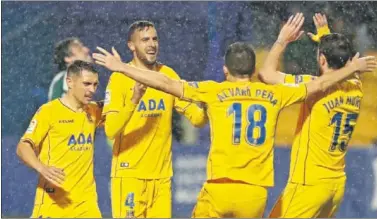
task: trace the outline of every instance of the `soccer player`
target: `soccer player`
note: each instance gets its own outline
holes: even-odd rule
[[[78,217],[91,218],[102,218],[97,202],[97,195],[93,169],[93,159],[95,131],[101,120],[101,107],[94,103],[90,102],[98,86],[98,74],[92,64],[81,61],[76,61],[68,67],[67,78],[68,92],[64,97],[53,100],[41,106],[32,119],[29,126],[17,147],[17,155],[30,167],[37,171],[40,176],[36,192],[34,207],[31,218],[48,217],[60,218],[65,217],[74,218]]]
[[[343,199],[346,179],[345,166],[345,157],[348,143],[352,135],[360,110],[360,105],[363,94],[360,81],[357,76],[352,75],[345,80],[309,98],[302,104],[295,137],[291,151],[290,174],[287,185],[270,213],[270,217],[299,218],[323,218],[334,217]],[[339,76],[337,70],[349,65],[354,53],[351,42],[340,34],[329,34],[326,17],[317,13],[313,18],[318,32],[317,38],[310,34],[313,40],[320,39],[317,57],[320,75],[334,77]],[[291,75],[277,71],[277,57],[286,48],[286,42],[275,43],[273,50],[278,52],[267,57],[265,64],[261,71],[261,76],[264,81],[271,84],[278,84],[289,83],[296,84],[309,83],[316,78],[310,75]]]
[[[334,75],[324,75],[309,83],[295,86],[277,85],[270,85],[250,82],[250,77],[255,69],[255,55],[253,50],[248,44],[239,42],[228,46],[225,56],[225,64],[223,68],[226,78],[226,82],[218,83],[213,81],[193,82],[184,82],[169,78],[163,74],[153,71],[139,69],[121,62],[116,58],[117,54],[113,47],[113,55],[103,49],[98,47],[102,53],[94,53],[93,57],[97,64],[103,65],[111,70],[122,72],[129,77],[150,86],[186,100],[205,103],[211,127],[211,147],[207,165],[207,180],[198,198],[198,202],[193,212],[193,217],[262,217],[267,199],[267,188],[273,186],[274,182],[273,167],[273,148],[275,131],[278,115],[281,109],[297,102],[303,101],[318,91],[325,90],[358,70],[364,71],[377,62],[370,57],[355,59],[346,67],[339,70]],[[277,43],[286,44],[297,39],[303,34],[299,31],[304,21],[303,14],[297,14],[295,18],[291,17],[280,33]],[[274,46],[271,53],[277,52]]]
[[[127,195],[133,192],[135,204],[134,212],[135,217],[160,218],[171,218],[171,178],[173,173],[172,168],[172,117],[173,109],[184,115],[196,126],[201,126],[207,123],[207,119],[205,111],[194,104],[180,100],[171,95],[140,84],[118,72],[113,72],[106,88],[106,95],[103,113],[106,117],[105,132],[110,139],[114,139],[111,178],[112,217],[117,218],[124,218],[128,209],[125,205]],[[128,35],[128,46],[133,55],[132,61],[127,65],[159,72],[172,79],[179,79],[177,73],[171,68],[156,61],[159,48],[159,41],[154,24],[148,21],[137,21],[130,25]]]

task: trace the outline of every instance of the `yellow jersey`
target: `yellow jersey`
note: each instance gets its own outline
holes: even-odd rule
[[[28,142],[32,145],[39,154],[39,159],[43,164],[63,169],[65,176],[65,180],[60,188],[54,186],[42,177],[40,177],[36,193],[35,204],[44,204],[53,203],[64,204],[75,203],[88,200],[93,201],[97,200],[96,186],[93,169],[93,159],[94,151],[95,131],[101,120],[101,108],[94,103],[91,103],[84,108],[82,112],[76,112],[64,105],[58,98],[41,106],[32,119],[29,126],[21,140]]]
[[[128,122],[123,129],[115,138],[113,146],[113,153],[111,177],[131,177],[145,179],[155,179],[171,177],[173,173],[172,166],[172,121],[173,107],[178,112],[185,115],[191,122],[200,123],[206,123],[207,119],[204,110],[199,108],[196,104],[180,100],[169,94],[151,88],[147,88],[146,92],[133,111],[131,116]],[[113,72],[110,78],[106,90],[106,99],[103,114],[107,114],[113,112],[119,112],[128,105],[132,105],[131,99],[133,95],[133,88],[136,82],[119,72]],[[175,71],[166,65],[159,65],[158,71],[174,79],[180,79]]]
[[[246,82],[225,82],[219,83],[212,81],[204,81],[202,82],[183,82],[183,95],[181,99],[201,102],[205,103],[210,123],[211,133],[211,145],[207,165],[207,180],[211,180],[227,178],[252,184],[270,187],[274,185],[273,150],[275,130],[279,113],[281,109],[297,102],[302,101],[306,98],[307,93],[305,85],[294,86],[278,85],[267,85],[262,83]]]
[[[360,110],[360,105],[363,95],[361,82],[357,79],[351,79],[337,84],[324,93],[314,96],[307,100],[302,104],[294,140],[292,147],[290,167],[290,182],[305,184],[314,184],[326,180],[345,177],[345,157],[348,143],[352,135]],[[287,75],[285,78],[285,83],[305,83],[316,78],[309,75]]]

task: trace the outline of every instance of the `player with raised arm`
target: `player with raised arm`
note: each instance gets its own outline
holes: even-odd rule
[[[95,103],[90,102],[98,86],[98,74],[92,64],[82,61],[75,61],[68,67],[67,78],[68,92],[64,97],[53,100],[41,106],[32,119],[29,126],[17,147],[17,155],[30,167],[37,171],[40,175],[36,193],[32,218],[49,217],[59,218],[63,217],[76,218],[74,217],[101,218],[101,213],[98,207],[96,187],[93,168],[94,142],[96,128],[101,122],[101,107]]]
[[[345,157],[348,143],[351,138],[360,110],[360,105],[363,95],[361,82],[355,74],[307,99],[302,105],[291,153],[290,174],[287,185],[270,213],[270,217],[299,218],[310,218],[317,217],[321,218],[334,217],[343,199],[346,181],[345,164]],[[317,57],[320,76],[338,77],[340,73],[336,70],[349,67],[355,53],[349,40],[341,34],[330,34],[326,17],[316,13],[313,18],[318,35],[308,34],[315,42],[320,40]],[[309,75],[291,75],[277,71],[278,58],[285,49],[287,42],[279,38],[273,48],[260,72],[261,79],[266,83],[275,84],[291,83],[296,84],[311,83],[316,77]],[[375,68],[375,63],[370,67]]]
[[[348,66],[338,70],[336,77],[325,75],[309,83],[295,86],[277,85],[268,85],[261,83],[250,82],[250,77],[255,71],[255,53],[249,44],[238,42],[228,46],[225,57],[224,73],[226,77],[226,81],[219,83],[213,81],[193,82],[185,82],[172,79],[158,72],[136,68],[121,62],[116,58],[117,54],[116,49],[112,49],[112,54],[103,49],[98,47],[99,53],[94,53],[93,57],[98,65],[102,65],[112,70],[124,73],[127,76],[146,85],[189,101],[200,102],[206,105],[211,128],[211,147],[207,164],[207,179],[198,198],[198,202],[193,212],[193,217],[262,217],[265,208],[267,197],[267,188],[274,186],[273,150],[275,129],[279,113],[284,107],[303,101],[317,92],[325,90],[356,71],[363,71],[370,70],[370,66],[377,63],[372,57],[362,58],[355,58]],[[279,39],[285,42],[290,42],[298,39],[303,33],[301,29],[304,19],[302,14],[293,15],[280,32]]]
[[[111,178],[112,217],[117,218],[124,218],[128,207],[124,205],[128,194],[133,194],[135,204],[133,209],[135,217],[160,218],[171,218],[171,178],[173,173],[172,168],[172,114],[174,109],[185,116],[196,126],[201,126],[207,123],[206,112],[193,103],[180,100],[169,94],[145,86],[133,80],[118,72],[113,72],[106,89],[106,95],[103,113],[106,117],[105,132],[110,139],[114,139]],[[157,71],[172,79],[179,79],[177,73],[171,68],[156,61],[159,50],[159,41],[154,24],[148,21],[137,21],[130,25],[128,36],[128,46],[132,53],[133,57],[132,61],[127,66],[133,66],[143,69]],[[116,56],[120,61],[120,55]]]

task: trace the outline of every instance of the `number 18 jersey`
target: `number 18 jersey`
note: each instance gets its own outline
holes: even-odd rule
[[[350,79],[334,86],[325,93],[319,94],[307,100],[302,104],[294,141],[291,154],[290,175],[289,182],[312,185],[324,181],[345,177],[345,156],[348,143],[352,135],[360,110],[360,106],[363,95],[361,82],[357,79]],[[314,78],[309,75],[287,75],[285,78],[285,83],[294,83],[299,84],[308,82]]]
[[[262,83],[244,82],[225,82],[219,83],[212,81],[206,81],[202,82],[184,82],[183,99],[190,101],[197,101],[205,103],[210,123],[211,131],[211,146],[207,164],[207,180],[226,178],[256,185],[267,186],[274,186],[273,163],[273,150],[275,130],[279,113],[282,108],[305,99],[307,94],[305,85],[294,86],[276,85],[267,85]]]

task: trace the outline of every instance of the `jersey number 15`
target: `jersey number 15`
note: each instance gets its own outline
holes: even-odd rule
[[[255,146],[259,146],[265,143],[266,137],[266,129],[265,124],[267,120],[266,116],[266,109],[263,105],[255,104],[249,106],[247,110],[246,120],[248,123],[245,130],[246,134],[246,142],[250,145]],[[241,135],[242,121],[244,121],[242,113],[242,103],[233,103],[228,109],[227,116],[234,115],[233,130],[233,144],[236,145],[240,144],[241,140]],[[255,137],[254,129],[258,129],[259,135]],[[256,112],[259,112],[259,118],[256,117]]]
[[[358,114],[350,113],[351,114],[346,114],[345,124],[342,125],[344,114],[339,112],[333,116],[331,121],[331,125],[335,124],[335,128],[331,145],[329,151],[332,152],[336,150],[336,148],[339,148],[339,152],[340,151],[344,152],[352,135],[356,121],[358,117]],[[341,136],[345,136],[345,140],[339,142],[339,137]]]

